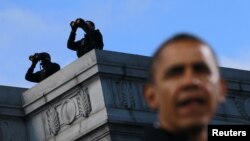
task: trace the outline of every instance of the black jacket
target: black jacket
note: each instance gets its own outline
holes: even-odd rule
[[[68,39],[67,46],[68,48],[77,52],[77,56],[80,57],[88,52],[93,49],[103,49],[103,42],[102,35],[99,30],[97,30],[85,29],[84,31],[86,32],[85,37],[80,40],[75,42],[75,35],[76,35],[75,31],[71,31],[70,35]]]
[[[164,130],[160,128],[152,127],[147,127],[145,130],[143,138],[143,141],[188,141],[187,135],[181,134],[173,134]]]
[[[33,73],[35,67],[36,66],[32,64],[31,66],[26,73],[25,78],[27,80],[32,82],[36,82],[38,83],[45,79],[59,70],[60,70],[60,66],[56,63],[51,63],[53,62],[49,63],[46,69],[45,70],[43,69],[40,71],[36,71],[38,72]]]

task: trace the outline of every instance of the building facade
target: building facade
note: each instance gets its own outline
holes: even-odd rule
[[[93,50],[77,60],[30,89],[12,87],[4,86],[0,86],[0,140],[3,141],[101,141],[141,141],[144,127],[153,123],[156,119],[156,113],[148,108],[144,100],[142,87],[147,77],[149,65],[151,59],[150,57],[107,51]],[[225,104],[220,106],[211,124],[250,124],[250,72],[246,71],[227,68],[220,68],[223,77],[227,80],[229,89],[227,99]]]

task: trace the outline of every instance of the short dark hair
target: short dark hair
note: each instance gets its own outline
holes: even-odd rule
[[[214,51],[213,50],[210,45],[200,38],[197,37],[197,36],[187,33],[180,33],[178,34],[177,34],[173,36],[169,39],[166,39],[158,48],[153,55],[152,58],[150,66],[149,73],[148,81],[149,83],[153,83],[154,82],[153,78],[154,79],[155,66],[155,62],[156,62],[160,55],[160,54],[165,47],[170,44],[173,43],[180,41],[195,41],[207,46],[210,50],[215,60],[216,65],[218,66],[217,58]]]

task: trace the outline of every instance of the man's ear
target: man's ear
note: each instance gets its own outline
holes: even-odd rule
[[[219,104],[220,103],[224,103],[227,95],[228,90],[227,83],[224,79],[221,79],[220,82],[220,91],[218,99]]]
[[[155,110],[158,108],[158,103],[156,94],[154,88],[152,84],[145,84],[143,88],[144,96],[145,99],[149,107]]]

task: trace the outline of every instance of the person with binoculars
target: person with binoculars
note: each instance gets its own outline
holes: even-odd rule
[[[91,21],[86,21],[80,18],[79,18],[74,21],[73,20],[70,24],[72,30],[71,30],[69,38],[68,37],[67,47],[72,50],[77,52],[77,55],[79,58],[86,53],[93,49],[103,49],[104,44],[103,43],[102,35],[98,29],[95,29],[95,24]],[[83,36],[85,37],[78,41],[75,41],[75,39],[77,28],[79,28],[83,29],[86,34]]]
[[[32,63],[30,67],[26,73],[25,78],[25,79],[29,81],[38,83],[45,79],[56,72],[60,70],[60,66],[56,63],[51,62],[51,58],[49,54],[45,52],[41,52],[43,53],[36,53],[33,55],[29,56],[29,60],[33,62]],[[42,70],[38,71],[34,73],[34,68],[35,70],[36,64],[40,61],[41,61],[40,66],[41,64]]]

